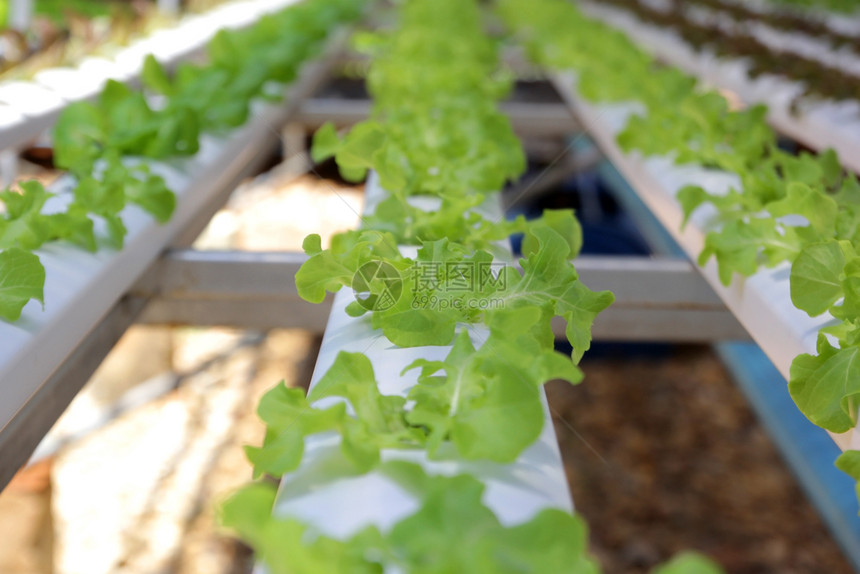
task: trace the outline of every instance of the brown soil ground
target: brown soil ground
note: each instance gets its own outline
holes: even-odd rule
[[[742,395],[713,352],[708,347],[680,347],[669,350],[669,357],[625,359],[621,357],[584,360],[585,381],[575,388],[558,381],[547,386],[549,398],[575,504],[591,527],[591,547],[607,574],[647,573],[653,565],[684,549],[697,549],[716,559],[730,574],[846,574],[853,572]]]

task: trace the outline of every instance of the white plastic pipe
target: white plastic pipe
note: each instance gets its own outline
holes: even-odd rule
[[[277,516],[297,518],[324,535],[343,540],[371,524],[386,532],[398,521],[417,511],[420,501],[378,470],[357,476],[348,471],[341,474],[340,437],[331,432],[306,438],[302,463],[297,470],[284,476],[274,512]],[[471,474],[486,484],[483,501],[506,527],[526,522],[543,509],[554,508],[572,512],[573,505],[548,405],[541,389],[545,420],[541,436],[511,464],[498,464],[485,461],[445,460],[429,460],[425,451],[385,449],[381,454],[383,461],[404,460],[418,464],[431,474],[452,475],[462,473]],[[311,381],[312,389],[334,362],[339,351],[363,352],[371,361],[381,394],[406,396],[410,387],[417,382],[418,372],[414,370],[402,374],[403,369],[417,359],[444,360],[451,348],[442,346],[403,348],[396,347],[371,326],[367,316],[357,318],[347,315],[346,307],[355,297],[347,288],[335,294],[332,310]],[[381,187],[376,173],[370,173],[364,214],[370,214],[387,194]],[[498,219],[503,217],[499,200],[495,196],[478,209],[487,217]],[[486,337],[485,327],[476,324],[470,331],[474,344],[480,345]],[[433,209],[436,198],[417,198],[416,207]],[[403,247],[404,252],[412,253],[416,247]],[[392,569],[385,574],[396,574]]]

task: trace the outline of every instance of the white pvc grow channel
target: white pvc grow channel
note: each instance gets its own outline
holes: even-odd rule
[[[386,532],[398,521],[415,512],[419,506],[419,500],[376,470],[360,476],[337,472],[338,461],[343,461],[337,434],[306,437],[305,452],[299,469],[284,476],[274,511],[276,515],[299,518],[324,535],[344,539],[371,524]],[[541,389],[545,417],[541,436],[514,463],[506,465],[489,462],[473,462],[458,460],[430,461],[424,450],[382,450],[382,460],[405,460],[419,464],[431,474],[471,474],[486,484],[483,501],[507,527],[529,520],[544,508],[556,508],[571,512],[573,507],[546,398]],[[402,369],[417,359],[444,360],[451,348],[438,346],[399,348],[391,343],[378,331],[372,330],[368,316],[356,318],[347,315],[345,308],[355,297],[346,287],[336,295],[311,383],[312,388],[327,371],[340,351],[365,352],[372,364],[382,394],[404,396],[417,381],[418,373],[416,369],[400,376]],[[372,173],[367,185],[369,210],[384,194]],[[474,345],[479,346],[486,337],[483,326],[476,326],[469,331]],[[490,209],[500,218],[502,213],[496,196]]]
[[[14,323],[0,322],[0,423],[0,434],[34,394],[156,259],[204,211],[217,209],[217,202],[262,158],[258,154],[272,145],[278,136],[278,129],[325,77],[345,38],[344,33],[333,33],[322,56],[304,64],[296,81],[286,89],[285,102],[277,104],[254,102],[248,122],[221,140],[207,134],[200,137],[200,150],[194,157],[165,164],[152,164],[152,170],[165,178],[167,185],[177,194],[177,207],[170,221],[162,226],[139,207],[129,204],[121,214],[128,231],[124,248],[120,251],[106,250],[91,253],[67,244],[47,244],[37,251],[46,270],[44,294],[45,310],[33,300],[24,309],[21,319]],[[64,202],[69,198],[60,196],[51,201]],[[54,193],[63,191],[54,185]]]
[[[699,78],[709,86],[729,90],[748,104],[765,103],[769,109],[768,119],[776,130],[816,150],[822,150],[831,147],[837,151],[844,166],[860,174],[860,100],[839,102],[804,98],[796,114],[791,111],[791,102],[805,90],[803,84],[775,75],[764,75],[754,79],[748,75],[748,62],[718,57],[708,52],[697,52],[676,33],[641,22],[632,14],[620,9],[583,0],[580,4],[584,13],[622,31],[652,55]]]
[[[575,73],[555,75],[554,81],[556,88],[612,163],[622,174],[643,201],[694,262],[703,248],[706,233],[714,227],[714,206],[704,205],[694,212],[685,229],[681,230],[683,214],[676,197],[679,190],[689,184],[695,184],[714,194],[726,193],[732,185],[739,187],[737,175],[693,165],[677,165],[668,157],[645,157],[637,153],[625,154],[617,145],[616,138],[632,114],[641,110],[641,105],[635,102],[609,105],[588,103],[577,94]],[[816,354],[816,342],[819,329],[835,320],[827,313],[814,319],[794,306],[790,297],[790,264],[784,263],[772,269],[763,269],[747,279],[736,275],[729,287],[723,286],[718,277],[716,262],[712,259],[700,271],[709,284],[771,360],[783,376],[788,380],[791,362],[797,355],[805,353]],[[850,432],[843,435],[831,435],[840,447],[846,448],[850,439]]]
[[[111,56],[91,56],[84,58],[75,68],[63,67],[51,68],[37,72],[32,81],[11,81],[0,83],[0,149],[14,148],[36,138],[53,124],[60,112],[70,103],[96,97],[108,80],[133,81],[140,75],[146,55],[151,54],[168,69],[180,61],[202,55],[208,42],[220,29],[238,29],[251,25],[264,15],[286,8],[300,0],[240,0],[221,5],[203,14],[185,16],[174,26],[157,30],[121,49]]]

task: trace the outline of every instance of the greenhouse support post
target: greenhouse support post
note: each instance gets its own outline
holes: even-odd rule
[[[33,4],[34,0],[9,0],[9,18],[8,23],[9,27],[18,31],[23,32],[27,30],[31,26],[34,5]]]

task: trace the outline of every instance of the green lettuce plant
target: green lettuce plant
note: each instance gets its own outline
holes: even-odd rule
[[[128,203],[137,204],[162,224],[170,219],[177,200],[162,178],[150,172],[150,163],[191,156],[198,151],[202,130],[221,134],[246,122],[253,99],[278,99],[271,86],[292,82],[303,62],[318,53],[330,31],[338,24],[356,19],[362,8],[359,0],[312,0],[265,17],[245,30],[219,32],[208,46],[209,62],[205,65],[182,63],[171,78],[151,55],[146,59],[142,74],[143,91],[110,79],[95,102],[78,102],[65,107],[53,129],[54,164],[77,178],[72,200],[63,211],[42,214],[42,208],[51,195],[36,181],[22,182],[19,191],[0,191],[0,262],[27,262],[27,271],[0,279],[0,320],[16,321],[30,298],[42,302],[45,272],[33,251],[50,241],[65,241],[93,252],[101,246],[121,249],[127,232],[120,214]],[[104,220],[107,235],[96,238],[93,222]],[[154,108],[146,94],[161,96],[163,105]]]
[[[618,135],[617,142],[623,151],[672,157],[677,164],[692,164],[737,174],[741,183],[720,196],[692,184],[678,191],[685,225],[693,213],[707,203],[716,210],[715,227],[707,233],[699,261],[700,266],[715,258],[721,282],[727,286],[736,275],[749,276],[764,268],[789,262],[791,298],[796,307],[814,317],[828,311],[837,323],[821,330],[815,355],[802,354],[791,364],[789,390],[799,408],[812,423],[839,434],[857,426],[860,403],[860,371],[855,365],[860,347],[860,259],[857,254],[860,243],[860,183],[855,175],[845,173],[834,150],[793,155],[779,149],[776,135],[766,123],[766,108],[760,105],[734,111],[718,93],[698,88],[695,80],[672,68],[664,67],[640,50],[623,34],[585,16],[574,6],[561,0],[499,0],[499,11],[535,61],[557,70],[575,70],[582,97],[595,102],[636,102],[639,107]]]

